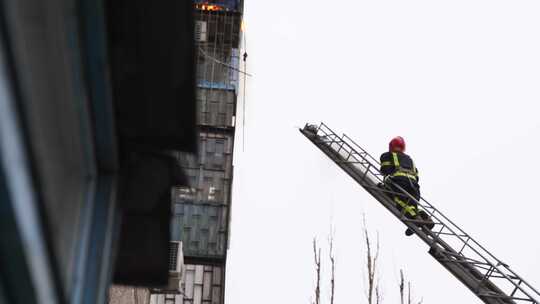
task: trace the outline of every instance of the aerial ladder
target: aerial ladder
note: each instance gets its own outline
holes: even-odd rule
[[[391,197],[394,193],[386,187],[381,187],[384,183],[378,160],[373,157],[365,150],[345,134],[340,136],[322,123],[318,125],[307,124],[299,131],[359,184],[397,218],[409,228],[413,230],[417,236],[429,246],[429,254],[442,265],[486,304],[506,304],[529,303],[539,304],[540,293],[507,265],[497,258],[442,213],[423,197],[419,201],[397,185],[393,184],[401,193],[418,202],[418,206],[431,217],[434,227],[428,230],[424,225],[429,223],[422,220],[407,218],[404,213],[397,208]]]

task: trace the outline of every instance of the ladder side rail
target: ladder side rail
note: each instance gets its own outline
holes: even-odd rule
[[[378,189],[374,186],[366,185],[365,182],[366,178],[372,178],[365,174],[367,170],[362,170],[356,166],[348,167],[345,162],[339,161],[334,160],[334,162],[348,173],[352,177],[364,187],[368,186],[368,192],[372,193],[383,193],[382,189]],[[334,156],[343,157],[343,155],[337,154],[335,150],[334,150],[329,146],[323,145],[325,143],[319,142],[327,149],[334,153]],[[397,212],[396,216],[401,219],[402,219],[401,213]],[[455,251],[451,246],[447,244],[448,249]],[[376,185],[376,182],[372,180],[369,181],[374,185]],[[394,211],[395,207],[392,208],[392,213],[396,213]],[[351,168],[354,171],[360,171],[358,172],[351,172]],[[393,206],[395,206],[393,202],[390,203]],[[429,241],[431,239],[426,239]],[[370,173],[373,175],[373,172]],[[361,181],[364,180],[364,182]],[[374,166],[369,166],[372,167]],[[415,226],[410,226],[413,227]]]
[[[383,182],[383,180],[380,176],[382,175],[378,169],[379,162],[371,156],[368,152],[363,149],[351,139],[347,135],[343,135],[344,142],[351,150],[355,150],[353,145],[361,149],[364,155],[357,153],[365,161],[371,165],[364,169],[371,171],[374,170],[377,172],[371,172],[374,178],[379,182]],[[433,214],[434,218],[440,222],[436,224],[441,225],[451,232],[464,243],[468,241],[462,239],[449,225],[445,223]],[[409,196],[413,200],[418,202],[416,199],[398,185],[394,184],[403,194]],[[448,220],[442,213],[432,206],[435,212],[439,214],[444,218]],[[454,224],[453,226],[456,226],[457,229],[469,238],[469,236],[462,230]],[[369,156],[375,164],[374,164],[368,159],[364,156]],[[352,145],[347,141],[350,141],[354,144]],[[489,260],[485,261],[491,264]],[[328,130],[334,134],[332,130]],[[420,203],[421,207],[423,205]]]
[[[443,227],[451,231],[453,236],[454,236],[459,240],[463,242],[463,247],[468,248],[479,257],[492,267],[492,272],[485,278],[494,278],[501,279],[503,278],[516,289],[531,299],[535,298],[531,295],[531,291],[538,295],[539,295],[538,291],[533,288],[530,284],[495,257],[475,240],[467,234],[465,240],[459,235],[455,234],[448,225],[444,225]],[[463,248],[457,253],[463,257],[467,257],[463,252]],[[523,281],[524,287],[520,286],[519,281]],[[476,268],[485,269],[476,265],[472,265]],[[486,255],[495,260],[495,262],[491,261]],[[435,210],[435,213],[441,214],[439,210]],[[530,289],[529,291],[524,288],[525,287]],[[495,275],[499,273],[499,277]],[[506,270],[509,273],[505,273]],[[464,230],[459,229],[460,231]]]
[[[476,244],[492,258],[498,263],[505,265],[500,260],[493,255],[486,249],[482,246],[472,237],[466,232],[458,226],[451,220],[446,216],[432,204],[425,199],[426,198],[421,197],[421,202],[418,201],[404,190],[400,189],[412,199],[416,201],[420,206],[425,207],[425,205],[421,203],[423,202],[428,205],[433,211],[433,213],[437,213],[449,223],[457,230],[469,238],[469,240]],[[376,164],[381,165],[378,161],[359,145],[351,138],[344,134],[343,137],[344,141],[350,141],[354,147],[358,148],[369,156]],[[463,240],[464,243],[469,241],[466,240]],[[379,179],[381,182],[383,180]],[[448,226],[450,225],[445,225]]]
[[[407,195],[412,199],[417,202],[420,206],[425,207],[426,203],[430,208],[428,208],[433,210],[432,213],[437,213],[448,222],[453,226],[460,232],[468,237],[470,237],[469,235],[454,223],[441,212],[434,206],[422,197],[421,196],[421,201],[423,201],[425,204],[421,202],[417,200],[408,193],[405,190],[398,186],[403,193],[403,194]],[[359,145],[351,138],[345,134],[344,133],[343,138],[346,142],[349,141],[353,145],[350,145],[356,147],[362,151],[372,159],[375,163],[376,164],[380,166],[380,163],[370,154]],[[383,180],[379,178],[378,178],[381,183]],[[437,219],[441,222],[444,222],[439,219]],[[446,225],[444,226],[448,226],[450,225]]]
[[[464,235],[471,238],[473,242],[474,240],[469,234],[464,231],[446,216],[432,204],[425,199],[426,198],[421,197],[420,201],[417,200],[404,190],[400,189],[402,191],[412,199],[417,202],[420,206],[425,207],[425,205],[429,206],[433,213],[437,213],[438,214],[460,232]],[[372,156],[352,139],[348,136],[344,134],[343,138],[347,141],[351,141],[352,145],[358,148],[368,155],[377,165],[381,164]],[[439,218],[438,221],[442,222]],[[378,179],[381,181],[382,183],[382,179]],[[445,225],[448,226],[450,225]]]
[[[370,172],[373,177],[369,178],[375,178],[375,181],[370,181],[375,185],[377,181],[382,182],[382,180],[377,173],[380,173],[376,166],[370,163],[370,166],[361,165],[365,168],[355,168],[360,170],[362,176],[361,180],[365,180],[368,176],[366,173]],[[455,249],[445,242],[441,245],[445,250],[452,251],[457,253]],[[408,195],[411,199],[416,200],[410,194],[397,185],[403,194]],[[336,152],[338,151],[333,150],[331,146],[326,146],[339,156],[343,157],[344,156]],[[349,146],[350,150],[354,150],[354,148],[346,142],[343,146]],[[447,226],[445,223],[439,220],[439,225]],[[373,188],[373,190],[379,192],[383,192],[382,189],[377,189]],[[429,243],[433,243],[433,241],[428,239],[427,242]],[[369,163],[369,160],[365,159],[363,155],[359,155],[362,157]],[[455,234],[450,227],[446,228],[451,231]],[[342,162],[337,162],[341,167]],[[490,261],[485,261],[489,264],[491,264]],[[442,239],[438,238],[440,243]],[[365,183],[361,185],[366,186]],[[438,240],[435,237],[434,240]],[[354,165],[353,165],[355,167],[359,167]],[[332,132],[331,130],[328,131]],[[374,170],[375,172],[371,171]]]
[[[513,285],[528,296],[534,298],[521,288],[517,286],[520,285],[513,281],[519,281],[524,284],[538,295],[540,294],[534,287],[524,280],[515,272],[499,259],[495,256],[471,236],[458,226],[433,205],[421,196],[421,201],[422,201],[433,209],[433,213],[437,213],[442,217],[456,229],[468,238],[464,240],[453,231],[452,232],[464,243],[464,247],[471,249],[478,255],[487,261],[490,261],[478,251],[482,251],[495,261],[496,263],[489,262],[492,266]],[[375,163],[379,165],[379,163],[375,158],[359,145],[351,138],[344,133],[342,137],[345,142],[350,142],[355,147],[359,149],[372,159]],[[511,278],[498,267],[501,266],[507,271],[512,274],[515,278]],[[402,189],[399,189],[403,191],[410,197],[416,201],[416,199]],[[445,225],[447,229],[451,230],[449,225]],[[480,250],[478,250],[472,245],[476,245]],[[420,206],[424,205],[418,202]]]
[[[463,235],[467,238],[471,238],[468,234],[456,225],[430,203],[424,200],[432,210],[430,215],[434,218],[440,223],[436,223],[441,225],[448,230],[455,236],[464,244],[466,244],[467,240],[462,239],[462,237],[452,229],[453,227],[457,230]],[[350,148],[354,150],[354,146],[358,148],[376,164],[374,164],[367,159],[362,155],[361,156],[366,161],[372,165],[370,166],[380,174],[380,170],[376,169],[381,165],[378,161],[365,150],[356,143],[351,138],[344,134],[342,138],[350,147]],[[426,209],[424,205],[397,184],[392,184],[398,188],[402,194],[407,195],[411,199],[417,202],[418,204]],[[383,182],[383,179],[377,174],[373,174],[378,182]],[[451,226],[444,222],[435,214],[437,214],[451,224]]]
[[[345,141],[349,141],[350,142],[352,147],[355,147],[364,153],[370,158],[378,165],[380,166],[379,160],[374,157],[370,154],[358,144],[351,138],[347,135],[345,134],[344,133],[342,137]]]
[[[453,233],[464,245],[466,247],[470,249],[494,268],[502,276],[516,288],[529,297],[533,298],[528,292],[519,286],[514,280],[518,280],[527,287],[528,287],[534,292],[540,295],[532,286],[518,275],[481,245],[473,238],[454,223],[435,207],[425,199],[421,198],[433,211],[432,213],[436,213],[449,222],[451,226],[437,218],[441,225]],[[366,170],[363,179],[367,176],[368,170],[376,180],[381,181],[380,172],[377,168],[380,163],[372,156],[349,137],[344,134],[341,136],[342,142],[340,142],[340,149],[342,149],[344,144],[350,147],[349,156],[355,154],[361,157],[368,165],[361,164]],[[322,122],[317,131],[322,130],[325,135],[332,135],[332,137],[340,137]],[[475,244],[482,251],[497,262],[496,265],[479,252],[472,244]],[[503,268],[512,274],[515,278],[512,278],[501,270],[498,266],[503,266]],[[451,228],[454,228],[461,232],[466,238],[465,240]],[[409,196],[415,201],[417,200],[401,188],[400,190],[405,194]],[[363,154],[359,153],[353,147],[359,148]],[[464,255],[460,253],[463,249],[457,254]],[[372,172],[373,169],[377,172]],[[331,145],[328,146],[332,149]],[[420,203],[421,206],[425,205]]]
[[[530,293],[535,293],[538,297],[540,294],[536,289],[515,272],[507,265],[501,262],[496,263],[498,264],[492,264],[492,266],[496,272],[492,272],[488,277],[500,278],[504,278],[517,290],[528,296],[532,299],[535,299]],[[481,248],[488,254],[492,256],[492,254],[475,241],[474,241],[479,248]],[[477,252],[476,248],[471,245],[466,245],[473,251]],[[501,277],[495,277],[495,274],[499,274]],[[526,290],[527,287],[530,290]],[[523,286],[520,285],[523,284]]]
[[[504,263],[496,257],[471,236],[457,225],[423,197],[421,197],[421,201],[428,205],[433,210],[431,215],[436,218],[445,228],[453,233],[463,244],[464,248],[468,248],[487,262],[502,276],[516,288],[528,296],[534,299],[529,293],[519,286],[519,284],[514,281],[519,281],[538,295],[540,295],[540,293],[526,281]],[[358,148],[376,164],[381,165],[375,158],[359,145],[351,138],[345,134],[343,134],[342,139],[354,149],[354,147]],[[425,205],[418,201],[398,185],[396,185],[403,193],[407,195],[425,209]],[[446,224],[436,217],[435,213],[445,219],[450,225]],[[467,239],[464,239],[451,228],[454,228],[464,235]],[[501,266],[515,278],[512,278],[502,270],[499,267]],[[370,163],[374,167],[373,163],[360,154],[366,162]],[[487,255],[497,263],[494,263],[483,255]],[[378,176],[375,176],[381,183],[382,179]],[[479,248],[476,248],[472,245],[475,245]]]
[[[476,285],[471,280],[475,282],[483,275],[475,268],[471,268],[470,265],[454,265],[442,263],[444,267],[448,269],[452,273],[470,289],[476,294],[479,294],[474,291]],[[337,154],[335,150],[321,142],[317,142],[312,140],[321,150],[327,154],[330,158],[350,175],[358,182],[359,176],[364,174],[358,168],[349,166],[346,163],[337,161],[334,157],[343,157]],[[485,287],[493,293],[505,294],[504,292],[491,282],[487,281]],[[394,206],[394,205],[391,201],[383,205],[399,219],[401,215]],[[381,191],[376,191],[375,189],[369,190],[365,189],[381,202],[385,200],[380,197]],[[442,247],[449,252],[453,251],[457,255],[451,246],[440,240]],[[418,236],[422,238],[428,244],[430,241],[426,234],[419,230]],[[410,224],[406,223],[407,226],[414,227]],[[471,279],[466,279],[466,277],[471,277]],[[366,185],[361,183],[362,187]],[[390,198],[385,197],[387,201]]]
[[[463,244],[468,244],[466,243],[470,240],[470,236],[466,234],[463,230],[459,229],[459,230],[463,235],[457,233],[446,223],[440,219],[433,213],[433,217],[439,222],[435,224],[441,225],[443,229],[445,228],[452,233],[449,234],[459,239]],[[398,185],[394,184],[395,187],[399,189],[401,193],[407,195],[412,199],[416,201],[417,200],[413,197],[406,191]],[[479,253],[477,253],[488,265],[493,266],[491,261],[490,261],[484,257]],[[460,253],[451,246],[445,242],[444,242],[447,246],[443,246],[443,248],[449,246],[458,256]],[[366,168],[366,170],[375,170],[379,172],[377,168],[372,164],[371,164],[369,168]],[[377,181],[382,182],[382,179],[377,175],[372,172],[373,176]],[[428,243],[437,242],[437,238],[441,239],[439,235],[433,236],[433,240]],[[436,213],[440,214],[440,211],[434,210]],[[464,236],[468,239],[463,239]],[[444,249],[449,250],[449,247]]]
[[[430,207],[433,211],[437,213],[456,228],[458,231],[470,238],[470,240],[474,243],[475,243],[490,255],[495,260],[500,263],[502,262],[499,260],[494,256],[486,249],[481,246],[478,242],[446,216],[432,204],[425,199],[426,198],[421,197],[421,201],[422,201]],[[375,163],[379,164],[379,162],[359,145],[351,138],[348,136],[344,134],[343,138],[351,142],[354,146],[358,148],[367,154],[371,159],[375,161]],[[424,206],[423,205],[422,203],[417,201],[420,205],[420,206]],[[416,201],[413,197],[409,195],[410,197]]]

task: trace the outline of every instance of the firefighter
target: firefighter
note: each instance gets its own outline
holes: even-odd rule
[[[381,173],[384,175],[385,185],[393,192],[392,197],[398,209],[404,213],[406,217],[413,219],[420,219],[432,222],[425,212],[418,210],[417,201],[420,200],[420,191],[418,171],[411,157],[405,154],[405,141],[401,136],[397,136],[390,141],[389,146],[389,151],[382,154],[380,158],[381,164]],[[396,186],[400,187],[416,199],[416,201],[404,193]],[[405,233],[408,236],[412,235],[414,232],[408,228]],[[426,225],[430,230],[433,226],[431,223]]]

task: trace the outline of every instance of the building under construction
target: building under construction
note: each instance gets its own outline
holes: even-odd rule
[[[241,69],[240,64],[245,58],[241,51],[243,0],[195,1],[193,3],[194,15],[194,40],[196,100],[196,115],[198,150],[196,154],[177,152],[175,158],[187,180],[187,186],[176,186],[171,189],[171,239],[169,253],[169,280],[167,287],[151,288],[141,288],[122,286],[116,286],[110,289],[109,303],[194,304],[224,304],[225,271],[229,234],[229,228],[231,204],[231,190],[233,174],[233,155],[237,101]]]
[[[231,203],[231,190],[233,175],[233,152],[236,121],[236,113],[242,55],[241,50],[243,0],[219,0],[217,1],[195,1],[195,25],[196,93],[198,136],[198,155],[181,153],[177,154],[177,160],[188,178],[189,186],[172,188],[172,204],[173,218],[171,226],[172,241],[171,252],[171,277],[179,277],[179,293],[169,293],[163,290],[155,290],[151,295],[151,303],[184,303],[189,304],[224,303],[225,269],[228,244]],[[183,262],[176,258],[181,247],[184,266],[178,267]],[[174,280],[169,287],[173,289],[177,286]]]

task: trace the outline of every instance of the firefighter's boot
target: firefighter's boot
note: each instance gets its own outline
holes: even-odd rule
[[[421,210],[418,213],[419,218],[423,221],[428,222],[422,225],[424,226],[424,227],[430,230],[431,230],[434,228],[435,224],[431,218],[425,211]]]
[[[413,218],[427,223],[416,224],[422,226],[430,230],[432,230],[435,224],[431,218],[426,212],[422,210],[417,210],[417,215]],[[407,228],[405,232],[405,236],[410,236],[414,234],[413,230],[409,228]]]
[[[412,229],[408,228],[407,228],[405,232],[406,237],[407,236],[410,236],[414,234],[414,231]]]
[[[411,217],[410,212],[407,217],[414,220],[418,220],[421,219],[419,215],[418,208],[417,210],[415,206],[414,209],[413,209],[415,213],[413,217],[412,215]],[[406,237],[407,236],[410,236],[414,234],[415,232],[411,228],[407,228],[405,232]],[[417,224],[415,223],[414,223],[415,225]]]

